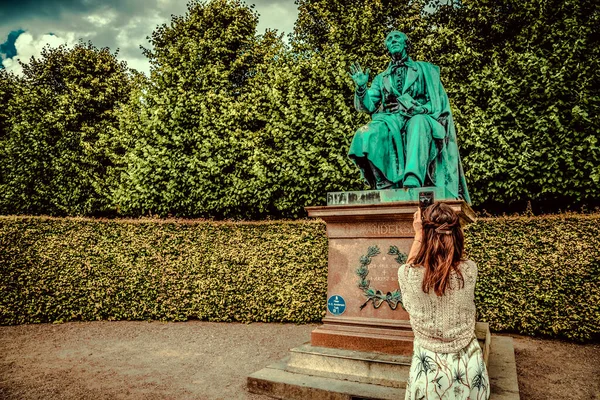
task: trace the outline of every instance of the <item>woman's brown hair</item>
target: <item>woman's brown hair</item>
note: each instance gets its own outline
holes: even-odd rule
[[[424,267],[425,271],[422,286],[423,292],[428,293],[432,288],[437,296],[442,296],[448,289],[452,270],[456,273],[461,282],[461,286],[464,286],[464,280],[458,264],[463,260],[464,238],[457,213],[449,206],[443,203],[435,203],[424,210],[422,223],[423,231],[422,243],[413,263]]]

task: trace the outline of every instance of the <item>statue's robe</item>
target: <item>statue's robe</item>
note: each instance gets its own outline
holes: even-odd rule
[[[360,168],[364,178],[374,187],[375,181],[374,173],[368,167],[375,168],[376,175],[380,176],[391,183],[391,187],[402,187],[407,176],[414,175],[418,178],[421,186],[429,186],[444,187],[455,199],[463,199],[470,204],[470,199],[458,150],[455,128],[448,98],[440,80],[439,67],[426,62],[416,62],[408,58],[405,62],[405,70],[400,74],[394,72],[392,62],[384,72],[375,77],[370,88],[361,95],[357,92],[354,99],[355,109],[372,114],[372,121],[357,130],[350,147],[349,156]],[[414,105],[421,105],[426,108],[426,113],[413,115],[406,107],[406,99],[412,99]],[[399,74],[402,82],[397,82]]]

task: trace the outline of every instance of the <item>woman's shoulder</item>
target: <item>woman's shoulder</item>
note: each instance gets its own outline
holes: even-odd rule
[[[410,264],[405,263],[400,266],[398,270],[398,277],[400,278],[404,276],[406,272],[406,269],[410,267]]]
[[[402,264],[399,268],[399,270],[407,270],[405,271],[414,270],[416,271],[424,269],[423,268],[423,267],[419,265],[415,265],[411,263],[404,263],[406,264]]]
[[[477,269],[477,265],[473,260],[467,259],[461,262],[460,266],[460,270],[462,274],[466,277],[471,278],[473,281],[477,279],[478,272]]]
[[[402,265],[401,265],[398,270],[398,278],[401,279],[408,279],[411,277],[419,276],[422,273],[423,269],[421,266],[417,266],[411,263],[406,263]]]

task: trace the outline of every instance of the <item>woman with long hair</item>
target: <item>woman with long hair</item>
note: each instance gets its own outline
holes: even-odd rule
[[[488,375],[482,352],[475,335],[475,313],[474,292],[477,276],[477,265],[464,257],[464,238],[458,215],[451,207],[443,203],[435,203],[424,210],[422,218],[420,210],[415,213],[413,223],[415,238],[406,263],[399,268],[398,275],[404,309],[409,313],[415,337],[413,353],[405,399],[468,399],[472,400],[489,399],[490,388]]]

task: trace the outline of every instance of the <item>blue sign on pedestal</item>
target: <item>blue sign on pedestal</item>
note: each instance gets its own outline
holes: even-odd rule
[[[334,315],[342,315],[346,308],[346,304],[344,298],[338,295],[333,295],[328,299],[327,306],[329,312]]]

